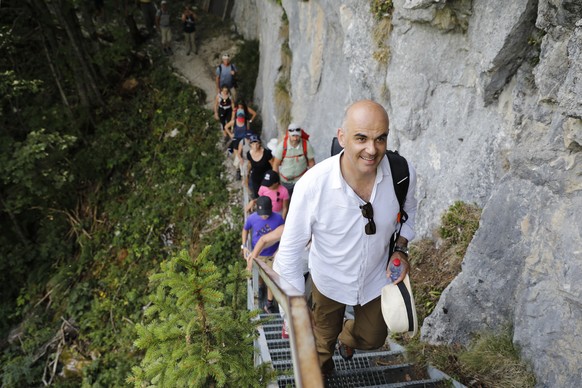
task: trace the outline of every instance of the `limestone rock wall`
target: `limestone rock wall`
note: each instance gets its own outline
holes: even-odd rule
[[[475,332],[513,325],[515,342],[534,367],[540,386],[576,387],[582,380],[582,246],[582,34],[582,0],[488,0],[395,0],[391,34],[383,43],[378,41],[377,24],[366,1],[282,0],[282,8],[270,0],[254,0],[235,4],[234,19],[247,37],[261,40],[261,70],[256,92],[268,135],[277,135],[274,96],[282,39],[274,35],[285,14],[289,24],[289,45],[292,52],[291,75],[292,118],[310,130],[319,161],[329,155],[331,137],[335,135],[346,105],[358,99],[372,98],[382,103],[390,114],[390,148],[397,148],[416,165],[418,173],[418,233],[429,237],[445,209],[456,200],[473,201],[484,208],[480,226],[464,259],[462,273],[452,282],[422,329],[422,338],[432,342],[467,342]],[[384,42],[390,49],[390,60],[382,63],[377,54]],[[252,17],[261,19],[259,23],[249,21]]]

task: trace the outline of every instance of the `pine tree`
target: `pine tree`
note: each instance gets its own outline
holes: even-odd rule
[[[146,352],[140,366],[133,367],[133,375],[127,380],[139,387],[149,386],[168,387],[182,386],[197,387],[227,387],[242,386],[255,387],[264,386],[273,376],[265,367],[257,368],[253,366],[253,342],[256,337],[257,311],[249,311],[241,307],[238,301],[246,278],[245,268],[239,263],[230,266],[226,280],[227,287],[231,292],[231,303],[225,303],[225,294],[217,289],[224,283],[223,276],[216,266],[206,258],[210,247],[208,245],[195,260],[191,260],[188,252],[184,250],[161,264],[161,272],[151,276],[149,280],[156,284],[156,291],[150,298],[151,303],[145,314],[150,323],[135,326],[139,337],[135,345]]]

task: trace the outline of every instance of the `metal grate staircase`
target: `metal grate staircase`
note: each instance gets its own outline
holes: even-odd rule
[[[335,373],[325,379],[324,383],[326,387],[449,387],[452,383],[443,375],[431,376],[427,370],[423,370],[405,361],[403,355],[405,350],[396,344],[392,344],[391,350],[365,351],[356,352],[350,361],[344,361],[337,352],[334,356],[334,362],[336,366]],[[283,321],[278,314],[262,314],[261,318],[268,321],[262,327],[261,334],[263,341],[267,346],[273,368],[280,373],[276,387],[295,387],[291,352],[289,340],[281,338],[282,327]]]

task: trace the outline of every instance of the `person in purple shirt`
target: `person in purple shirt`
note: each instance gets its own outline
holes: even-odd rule
[[[284,218],[278,213],[272,211],[272,202],[270,198],[266,196],[261,196],[256,201],[256,211],[249,216],[246,221],[242,231],[242,243],[241,248],[243,252],[243,256],[247,261],[252,260],[251,253],[247,248],[247,242],[250,231],[251,233],[251,251],[262,236],[278,228],[279,226],[284,224]],[[261,251],[258,258],[267,264],[271,269],[273,266],[274,255],[278,248],[278,242],[273,245],[266,248]],[[272,291],[268,288],[267,295],[267,302],[263,309],[269,314],[274,312]]]

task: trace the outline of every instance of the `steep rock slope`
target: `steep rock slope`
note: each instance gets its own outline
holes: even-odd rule
[[[423,338],[432,342],[467,342],[473,333],[486,329],[496,330],[510,323],[514,329],[514,340],[534,367],[540,386],[578,386],[582,375],[582,284],[578,281],[582,274],[582,24],[582,0],[537,0],[473,2],[469,0],[395,0],[391,35],[380,34],[368,2],[352,0],[282,1],[283,8],[268,0],[251,0],[237,3],[232,13],[240,32],[261,42],[260,80],[256,92],[268,134],[275,136],[284,129],[277,127],[277,82],[280,78],[281,53],[286,37],[279,33],[288,19],[288,43],[292,56],[290,72],[291,116],[311,131],[318,161],[328,156],[331,137],[335,135],[345,107],[354,100],[370,97],[384,104],[391,117],[390,145],[411,159],[418,169],[418,233],[428,237],[443,211],[456,199],[472,202],[484,207],[481,224],[465,258],[462,272],[446,290],[432,316],[427,319],[422,329]],[[389,62],[381,60],[387,46],[390,54]]]

